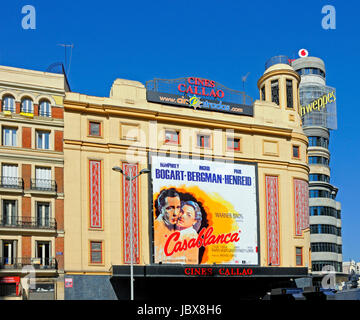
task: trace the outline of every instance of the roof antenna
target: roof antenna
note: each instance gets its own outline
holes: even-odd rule
[[[249,72],[244,76],[242,76],[243,88],[244,93],[245,91],[245,83],[247,79],[248,75],[249,77],[250,72]]]
[[[72,44],[57,44],[60,46],[64,47],[65,53],[65,71],[67,78],[68,76],[68,75],[70,71],[71,62],[72,54],[72,48],[75,46]],[[69,47],[71,48],[70,57],[69,66],[67,69],[67,48]]]

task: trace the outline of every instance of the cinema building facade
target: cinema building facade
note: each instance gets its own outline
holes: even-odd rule
[[[298,278],[307,277],[311,267],[308,192],[307,138],[302,129],[299,111],[299,76],[288,63],[276,63],[268,66],[258,83],[260,98],[254,102],[243,93],[229,89],[214,81],[196,77],[188,77],[171,80],[152,80],[144,84],[135,81],[116,79],[112,85],[109,97],[96,97],[68,91],[64,103],[64,156],[65,170],[64,181],[66,193],[65,210],[65,299],[129,299],[131,250],[133,244],[135,299],[151,299],[159,294],[166,299],[202,297],[234,299],[246,296],[260,297],[273,287],[289,286]],[[150,170],[130,182],[125,175],[135,176],[143,169]],[[238,289],[238,295],[230,296],[228,289],[233,286]],[[163,295],[171,282],[171,294]],[[111,168],[122,168],[123,174]]]

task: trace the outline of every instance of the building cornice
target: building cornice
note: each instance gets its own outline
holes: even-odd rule
[[[279,70],[270,71],[266,73],[258,80],[257,85],[258,89],[260,89],[260,84],[261,84],[266,80],[271,77],[276,76],[280,76],[289,75],[295,77],[298,81],[299,84],[301,79],[300,75],[298,75],[298,73],[292,70],[285,69],[281,69]]]

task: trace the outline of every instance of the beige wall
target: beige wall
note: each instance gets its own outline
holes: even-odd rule
[[[304,230],[303,235],[295,238],[295,223],[293,178],[308,180],[307,153],[307,139],[302,131],[300,117],[297,112],[298,103],[297,94],[298,77],[294,71],[285,70],[287,79],[292,77],[294,84],[295,108],[292,110],[267,101],[256,101],[254,109],[255,117],[249,117],[175,107],[147,102],[145,98],[146,91],[143,85],[136,82],[118,79],[114,83],[109,98],[88,96],[76,93],[67,93],[64,103],[65,113],[65,132],[64,141],[66,198],[65,205],[65,270],[69,273],[109,273],[112,265],[123,264],[122,187],[120,173],[110,170],[114,166],[120,166],[123,161],[140,163],[140,169],[147,167],[147,151],[193,154],[207,154],[215,158],[231,159],[258,163],[258,172],[260,243],[261,252],[260,265],[267,265],[267,250],[265,188],[265,174],[279,175],[281,267],[292,267],[296,266],[295,247],[303,247],[303,256],[304,266],[312,267],[309,258],[310,237],[309,229]],[[104,225],[102,230],[90,230],[89,225],[89,159],[102,160],[102,188]],[[140,176],[140,264],[151,264],[149,248],[149,226],[148,181],[146,176]],[[89,240],[104,240],[104,264],[95,266],[89,263]],[[196,147],[196,133],[201,131],[212,133],[212,147],[208,150],[202,151]],[[164,144],[164,129],[180,129],[180,146],[171,146]],[[103,129],[101,138],[88,137],[88,124],[90,120],[100,121]],[[225,148],[227,135],[241,138],[241,150],[237,152],[228,152]],[[300,159],[293,159],[292,154],[292,145],[298,145],[300,149]]]

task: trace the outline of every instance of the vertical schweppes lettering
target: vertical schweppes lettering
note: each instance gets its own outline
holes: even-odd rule
[[[327,104],[332,103],[336,101],[335,93],[335,89],[327,94],[324,95],[318,98],[309,104],[305,106],[301,106],[300,109],[300,115],[302,116],[306,114],[316,110],[320,111],[321,109],[325,108]]]

